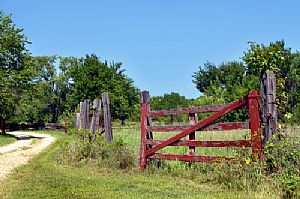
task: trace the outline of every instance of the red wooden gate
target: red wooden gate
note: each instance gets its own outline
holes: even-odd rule
[[[143,170],[146,166],[148,161],[152,159],[177,160],[192,162],[218,162],[224,160],[229,160],[233,158],[218,156],[205,156],[195,155],[195,147],[252,147],[252,159],[261,161],[262,155],[260,120],[258,106],[258,102],[259,96],[257,91],[250,91],[248,95],[239,100],[227,105],[216,105],[193,107],[168,110],[150,111],[150,99],[148,91],[141,92],[141,137],[140,160],[140,168]],[[195,131],[219,129],[227,130],[245,128],[246,129],[250,128],[251,136],[251,140],[203,141],[196,140]],[[189,114],[190,126],[152,126],[152,117],[157,116],[164,116],[179,115],[182,114]],[[249,115],[249,123],[242,122],[226,123],[212,123],[229,112],[241,108],[247,108]],[[189,146],[189,155],[165,154],[157,152],[167,146]],[[153,140],[153,132],[172,132],[174,131],[179,131],[179,133],[172,137],[166,140]],[[195,113],[207,113],[209,112],[215,112],[211,116],[196,123]],[[188,136],[189,140],[180,140],[186,136]]]

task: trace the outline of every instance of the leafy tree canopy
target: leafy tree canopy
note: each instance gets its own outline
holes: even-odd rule
[[[30,81],[32,76],[32,72],[31,61],[28,50],[26,49],[26,45],[30,43],[22,32],[23,30],[15,27],[10,15],[6,15],[0,10],[0,93],[1,97],[0,102],[0,119],[3,121],[8,119],[15,114],[15,108],[20,100],[20,94],[25,91],[26,87]]]

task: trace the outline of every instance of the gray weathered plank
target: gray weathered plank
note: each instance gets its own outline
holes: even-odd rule
[[[95,99],[93,103],[94,112],[93,113],[91,128],[91,133],[94,134],[98,131],[99,127],[99,120],[101,108],[101,100],[99,99]]]
[[[108,92],[106,92],[102,94],[102,99],[104,115],[104,121],[105,135],[107,142],[112,142],[113,140],[112,126],[111,121],[111,115],[110,110],[109,99]]]

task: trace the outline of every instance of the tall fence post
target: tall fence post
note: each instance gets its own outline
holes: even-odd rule
[[[248,106],[249,114],[250,124],[249,124],[251,132],[252,152],[252,157],[253,161],[257,160],[261,162],[262,158],[262,148],[260,122],[260,118],[258,106],[258,99],[259,95],[258,95],[257,91],[250,91],[248,95]]]
[[[277,108],[275,103],[276,97],[276,79],[275,75],[273,71],[267,71],[263,73],[262,72],[260,79],[261,84],[260,87],[260,91],[262,106],[262,122],[264,127],[262,130],[263,135],[263,139],[262,143],[264,147],[265,146],[272,136],[272,135],[277,134]]]
[[[74,115],[74,127],[75,129],[79,129],[80,127],[80,113],[75,112]]]
[[[86,99],[84,101],[84,139],[86,136],[88,131],[89,125],[89,101],[90,100]]]
[[[80,129],[84,129],[84,118],[85,104],[84,102],[80,102],[80,120],[79,127]]]
[[[140,93],[140,98],[141,104],[144,103],[146,104],[146,108],[147,112],[150,112],[151,108],[150,107],[150,98],[149,91],[144,91]],[[151,132],[146,132],[146,139],[149,140],[153,140],[153,133]],[[146,118],[147,124],[147,126],[151,126],[153,125],[152,118],[153,117],[148,117]],[[152,145],[149,145],[149,144],[145,147],[148,149],[152,148]]]
[[[152,126],[152,120],[150,121],[147,118],[147,113],[149,109],[150,111],[150,96],[148,91],[144,91],[140,93],[141,114],[141,119],[140,117],[141,125],[141,137],[140,156],[140,166],[141,170],[144,170],[146,166],[147,162],[146,151],[153,146],[147,146],[146,141],[149,139],[153,139],[153,137],[152,132],[147,132],[147,126],[151,123]]]
[[[93,108],[94,110],[92,119],[91,130],[91,134],[95,134],[98,131],[99,127],[99,121],[101,106],[101,100],[99,99],[95,99],[93,103]]]
[[[105,135],[106,139],[108,142],[112,142],[113,140],[112,126],[111,121],[111,115],[110,110],[109,99],[108,92],[104,92],[102,95],[102,99],[104,115],[104,121]]]

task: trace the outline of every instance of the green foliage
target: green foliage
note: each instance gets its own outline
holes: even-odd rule
[[[274,42],[276,43],[271,43],[268,45],[270,46],[260,45],[254,42],[249,42],[250,44],[250,49],[246,52],[244,52],[244,56],[243,59],[247,65],[247,74],[254,75],[259,75],[261,71],[262,72],[269,70],[276,72],[277,76],[280,77],[285,77],[287,72],[289,71],[289,67],[291,63],[292,57],[291,49],[287,48],[285,48],[285,44],[283,40],[279,41]]]
[[[172,93],[167,93],[163,95],[165,96],[155,96],[151,97],[150,104],[151,102],[151,109],[154,110],[165,110],[181,108],[188,107],[189,101],[185,97],[180,95],[179,93],[171,92]],[[174,122],[174,120],[178,122],[181,121],[187,120],[187,117],[185,116],[171,116],[170,123]],[[168,122],[166,121],[170,118],[157,117],[153,119],[162,122]]]
[[[77,106],[79,102],[85,99],[89,99],[92,100],[96,98],[101,98],[103,92],[109,92],[110,101],[111,105],[111,111],[113,119],[119,119],[123,121],[128,118],[132,114],[134,110],[134,106],[138,103],[138,89],[133,86],[133,81],[124,74],[124,70],[121,67],[121,63],[115,63],[109,64],[106,62],[102,63],[96,55],[92,54],[82,58],[78,59],[73,58],[69,63],[66,73],[70,79],[70,91],[67,96],[68,100],[69,110],[71,111]]]
[[[10,15],[6,15],[0,10],[0,81],[0,93],[1,97],[0,104],[0,120],[6,120],[15,114],[16,107],[20,100],[20,96],[25,90],[28,83],[31,79],[32,75],[32,69],[30,65],[31,59],[30,59],[28,50],[26,49],[26,45],[30,43],[22,32],[24,30],[16,28],[12,20]]]
[[[209,62],[205,63],[203,67],[199,67],[199,71],[195,72],[193,76],[193,80],[198,90],[206,96],[210,96],[216,99],[214,101],[223,101],[221,99],[225,99],[224,102],[226,103],[234,101],[246,95],[252,89],[260,90],[260,73],[269,70],[274,70],[277,80],[277,96],[278,114],[279,120],[284,121],[284,116],[286,113],[290,113],[294,114],[296,106],[300,101],[300,55],[298,52],[292,53],[290,48],[286,48],[283,40],[281,41],[277,41],[268,45],[258,44],[254,42],[249,42],[250,48],[245,52],[242,58],[245,63],[237,62],[231,62],[223,63],[218,66]],[[237,117],[238,121],[240,117],[245,118],[247,116],[242,113],[233,115],[230,113],[227,119]]]
[[[298,140],[294,140],[291,138],[287,138],[282,135],[280,140],[276,143],[274,143],[274,140],[277,140],[277,136],[273,136],[273,140],[271,140],[265,148],[265,157],[264,166],[269,175],[280,185],[282,189],[284,194],[284,198],[300,198],[300,145]]]
[[[133,151],[128,148],[121,138],[117,137],[112,143],[108,143],[105,141],[103,136],[97,135],[93,135],[89,133],[84,139],[83,136],[83,132],[79,131],[72,131],[72,133],[77,135],[77,140],[71,140],[63,145],[64,150],[65,152],[64,156],[66,160],[76,164],[76,163],[84,161],[96,161],[100,167],[112,167],[120,169],[130,169],[135,165],[135,160]]]

